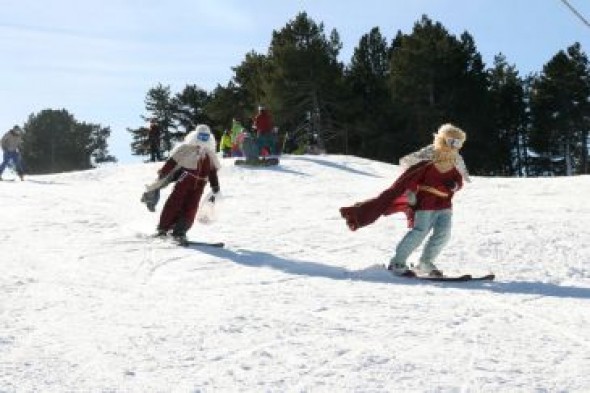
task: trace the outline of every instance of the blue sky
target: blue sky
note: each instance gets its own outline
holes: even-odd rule
[[[326,34],[335,27],[343,43],[340,59],[347,64],[361,37],[375,27],[390,41],[398,30],[409,34],[414,24],[424,14],[441,23],[455,36],[467,31],[472,35],[486,65],[490,66],[495,55],[501,52],[523,75],[539,71],[552,56],[576,42],[580,42],[584,51],[590,56],[590,30],[559,0],[372,0],[356,1],[340,0],[280,1],[262,0],[167,0],[2,0],[0,18],[0,73],[2,80],[0,99],[0,131],[25,122],[29,115],[48,108],[69,110],[78,120],[111,127],[110,150],[121,162],[139,161],[129,153],[130,138],[125,128],[142,125],[141,115],[145,114],[144,101],[147,91],[159,83],[170,86],[174,94],[190,83],[211,91],[217,84],[225,85],[232,76],[231,67],[239,65],[248,51],[266,53],[273,31],[280,29],[300,12],[305,10],[314,21],[324,23]],[[586,0],[568,0],[581,14],[590,20],[590,3]]]

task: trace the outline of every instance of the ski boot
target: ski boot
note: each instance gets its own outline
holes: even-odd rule
[[[443,275],[442,271],[437,268],[432,262],[421,261],[415,268],[418,272],[424,275],[426,275],[430,277],[442,277]]]
[[[179,245],[183,246],[187,246],[188,244],[188,240],[186,234],[182,233],[174,233],[173,231],[172,236],[173,240]]]
[[[405,263],[406,262],[394,262],[392,260],[387,268],[387,270],[391,271],[394,275],[404,277],[415,277],[416,273],[410,269],[409,269]]]
[[[154,237],[159,238],[163,238],[167,237],[167,232],[169,231],[162,229],[158,228],[156,234],[155,232]]]

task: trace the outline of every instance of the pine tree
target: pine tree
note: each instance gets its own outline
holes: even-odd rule
[[[346,115],[350,130],[349,136],[351,147],[350,153],[381,160],[388,161],[392,159],[392,151],[395,145],[395,129],[393,125],[391,100],[388,86],[389,68],[389,50],[387,42],[376,26],[369,33],[362,36],[358,45],[355,49],[349,66],[345,73],[345,79],[352,98],[347,105],[348,109]]]
[[[526,171],[524,163],[526,159],[526,133],[527,119],[524,83],[518,75],[515,66],[508,64],[504,55],[500,54],[494,58],[494,67],[488,71],[490,82],[490,92],[494,123],[495,134],[494,149],[489,156],[493,162],[492,167],[496,168],[494,172],[501,175],[525,175]]]
[[[195,85],[186,85],[182,92],[176,94],[171,100],[172,114],[172,118],[176,124],[176,128],[181,130],[172,137],[177,140],[181,138],[194,128],[198,124],[206,124],[212,127],[211,120],[204,110],[210,101],[210,95],[203,89],[199,88]]]
[[[581,50],[581,46],[576,43],[564,51],[560,51],[545,65],[541,74],[533,83],[533,95],[531,99],[531,109],[532,123],[530,135],[531,147],[542,156],[546,158],[547,166],[543,170],[556,174],[563,174],[570,175],[577,172],[582,173],[587,170],[587,160],[588,120],[590,113],[590,84],[588,58]]]
[[[481,173],[487,170],[487,162],[481,159],[489,149],[490,136],[492,128],[488,105],[487,80],[480,54],[476,50],[470,34],[463,33],[459,39],[450,35],[440,23],[434,23],[424,15],[421,20],[415,24],[411,34],[405,35],[399,32],[393,41],[390,68],[390,87],[395,109],[402,118],[403,128],[399,130],[398,151],[404,154],[432,141],[432,134],[441,123],[453,122],[468,133],[468,142],[464,151],[466,159],[473,173]]]
[[[102,162],[113,162],[117,160],[108,153],[108,147],[107,140],[110,135],[110,129],[96,124],[80,123],[65,109],[57,110],[47,109],[36,114],[32,114],[24,126],[25,133],[23,149],[23,156],[27,173],[35,174],[40,173],[54,173],[58,172],[89,169]]]
[[[323,23],[317,24],[304,13],[300,13],[281,30],[274,31],[268,55],[272,63],[272,73],[267,94],[268,104],[285,128],[294,129],[304,121],[309,121],[311,132],[317,135],[320,145],[324,145],[329,149],[341,149],[342,141],[336,141],[343,136],[343,127],[339,121],[340,115],[346,109],[339,104],[343,89],[343,65],[338,61],[337,57],[342,45],[336,30],[332,30],[329,37],[325,36]]]
[[[164,86],[159,84],[147,92],[145,100],[147,115],[142,117],[145,122],[152,119],[156,121],[161,130],[160,136],[162,141],[161,144],[163,151],[171,151],[173,141],[180,139],[174,120],[175,112],[171,97],[171,91],[169,86]],[[134,155],[146,156],[149,155],[149,148],[147,128],[145,125],[135,129],[129,128],[126,130],[132,134],[131,150]]]

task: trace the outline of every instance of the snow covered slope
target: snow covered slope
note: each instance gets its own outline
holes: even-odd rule
[[[146,238],[154,231],[163,200],[155,214],[138,202],[145,183],[155,178],[156,164],[112,166],[90,171],[47,176],[31,176],[24,182],[0,182],[0,392],[368,392],[590,391],[590,178],[586,176],[548,179],[476,178],[456,195],[453,238],[437,262],[446,273],[496,273],[497,281],[489,283],[434,284],[395,278],[372,265],[387,262],[406,229],[403,216],[390,216],[356,232],[349,232],[337,208],[371,197],[390,185],[399,173],[399,167],[348,156],[286,156],[278,167],[253,169],[235,166],[226,159],[219,179],[225,199],[219,207],[219,221],[209,226],[197,225],[188,233],[192,239],[227,242],[225,248],[182,249],[163,241]]]

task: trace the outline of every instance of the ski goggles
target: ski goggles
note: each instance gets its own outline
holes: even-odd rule
[[[197,133],[197,140],[204,142],[208,142],[210,138],[210,134],[205,132],[201,132]]]
[[[458,138],[445,138],[445,142],[447,145],[449,147],[457,149],[461,148],[463,144],[463,140]]]

